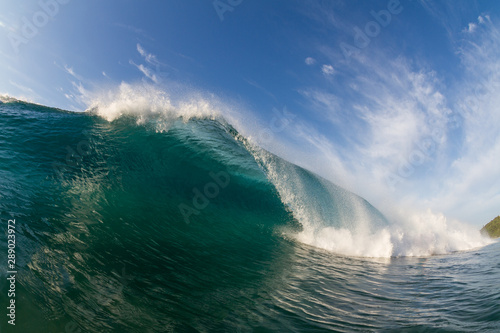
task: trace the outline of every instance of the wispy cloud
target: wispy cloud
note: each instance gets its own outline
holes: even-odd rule
[[[157,84],[161,83],[162,79],[162,75],[163,76],[168,74],[162,72],[162,68],[168,67],[172,68],[160,62],[154,54],[147,52],[139,43],[136,45],[137,51],[140,55],[145,61],[147,65],[141,64],[137,64],[131,60],[128,62],[133,65],[142,72],[144,76],[152,81]]]
[[[67,73],[68,73],[73,76],[75,76],[75,74],[73,68],[69,67],[66,65],[64,67]]]
[[[342,108],[341,101],[334,93],[326,91],[322,89],[314,88],[304,90],[299,90],[299,93],[306,99],[309,104],[308,109],[316,115],[321,121],[325,121],[334,125],[339,125],[342,123],[346,124],[349,120],[345,115]]]
[[[89,87],[93,87],[95,85],[89,79],[77,73],[73,67],[67,64],[62,65],[54,61],[54,65],[61,70],[71,76],[67,79],[71,85],[66,91],[62,88],[57,88],[58,93],[64,96],[68,101],[73,102],[68,106],[73,110],[78,110],[83,111],[87,107],[88,97],[88,91]]]
[[[244,81],[250,85],[256,88],[264,93],[269,96],[276,101],[277,99],[274,94],[273,94],[267,89],[263,87],[253,80],[244,78]]]
[[[9,82],[10,84],[11,85],[17,88],[25,93],[34,94],[34,93],[33,89],[30,88],[17,83],[10,80]]]
[[[344,174],[343,178],[352,180],[350,187],[371,200],[375,194],[366,190],[371,187],[380,189],[389,188],[388,179],[410,160],[413,152],[419,149],[419,145],[437,136],[436,149],[441,151],[446,145],[447,133],[446,124],[449,111],[446,106],[446,100],[436,86],[434,72],[413,72],[406,63],[399,60],[389,63],[383,61],[367,64],[366,70],[372,69],[370,73],[360,76],[354,77],[351,86],[356,86],[357,90],[351,90],[347,99],[344,95],[344,91],[337,92],[335,88],[310,89],[301,93],[308,99],[312,110],[319,110],[330,123],[331,132],[335,134],[336,139],[328,145],[321,143],[326,147],[330,146],[329,153],[322,151],[323,156],[328,156],[328,161],[335,160],[336,167],[329,172],[329,178],[337,178],[335,174],[340,170],[349,170],[351,177]],[[436,163],[436,155],[426,156],[419,167],[427,170]],[[402,180],[412,186],[418,184],[417,177],[411,176]],[[405,192],[407,186],[396,190]]]
[[[83,80],[81,76],[75,73],[74,69],[73,68],[68,66],[69,65],[64,65],[64,70],[69,74],[75,78],[81,81]]]
[[[148,63],[155,66],[159,64],[160,64],[155,55],[152,54],[147,52],[140,44],[137,44],[137,50],[139,53],[145,60]]]
[[[138,28],[132,25],[119,23],[116,23],[115,26],[124,29],[133,33],[137,35],[140,35],[147,38],[151,40],[155,40],[151,36],[147,34],[145,30]]]
[[[445,198],[439,201],[450,210],[470,219],[476,219],[480,216],[483,221],[487,221],[495,216],[487,216],[498,213],[498,205],[500,182],[500,135],[498,128],[500,121],[500,96],[498,92],[500,88],[500,35],[498,24],[494,24],[488,16],[479,16],[477,30],[474,36],[467,40],[461,50],[462,64],[466,72],[454,100],[455,112],[459,114],[461,119],[460,129],[463,138],[461,142],[460,151],[450,164],[442,194]]]
[[[426,208],[444,212],[451,217],[475,223],[491,219],[500,200],[500,133],[497,128],[500,123],[500,94],[500,32],[489,16],[483,15],[462,29],[448,29],[447,33],[467,33],[461,44],[457,44],[458,37],[452,36],[465,71],[464,78],[447,87],[437,72],[433,71],[423,58],[411,62],[400,56],[394,59],[383,50],[372,48],[369,57],[361,57],[357,63],[341,69],[341,83],[331,82],[305,88],[299,91],[307,102],[306,107],[323,117],[322,127],[328,126],[332,138],[305,126],[306,130],[293,132],[310,145],[309,151],[316,151],[321,153],[308,167],[332,179],[342,178],[349,179],[348,187],[380,206],[386,198]],[[320,45],[317,50],[333,63],[338,60],[328,47]],[[395,174],[398,178],[396,186],[391,182]],[[327,164],[332,164],[331,172],[324,169]]]
[[[130,60],[130,64],[135,66],[140,72],[142,72],[145,77],[158,84],[160,81],[156,75],[151,69],[147,67],[142,64],[137,64]]]

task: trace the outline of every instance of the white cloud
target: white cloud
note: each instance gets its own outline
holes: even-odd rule
[[[160,81],[156,75],[150,68],[146,67],[142,64],[135,64],[131,59],[129,63],[133,65],[143,73],[145,77],[156,83],[159,83]]]
[[[80,81],[83,81],[83,79],[80,75],[76,74],[73,68],[68,66],[69,65],[64,65],[64,70],[69,74],[75,78]]]
[[[87,90],[84,88],[81,82],[77,83],[75,82],[71,82],[73,86],[78,92],[79,93],[83,96],[87,96],[88,94]]]
[[[322,66],[322,70],[323,74],[327,75],[331,75],[334,74],[335,71],[332,65],[329,65],[325,64]]]
[[[91,87],[93,86],[93,83],[88,80],[76,72],[75,72],[74,68],[66,64],[65,65],[61,65],[54,61],[55,66],[71,76],[72,77],[68,80],[71,84],[72,88],[68,89],[68,92],[64,92],[64,89],[61,88],[57,88],[57,91],[61,94],[68,100],[74,102],[70,105],[66,105],[66,107],[69,107],[73,110],[78,110],[83,111],[86,107],[86,101],[88,93],[84,86]]]
[[[305,60],[305,63],[310,66],[315,64],[316,62],[316,60],[315,59],[311,57],[307,57]]]
[[[156,55],[149,53],[139,44],[137,44],[137,50],[142,57],[143,57],[147,64],[152,65],[149,67],[142,64],[135,64],[131,59],[129,63],[136,67],[149,79],[158,84],[161,82],[162,75],[166,75],[168,73],[162,73],[161,68],[167,66],[158,61]],[[154,70],[150,68],[154,66]]]
[[[90,95],[89,91],[85,88],[82,82],[71,81],[72,88],[69,92],[64,94],[67,99],[75,103],[78,107],[71,105],[72,110],[80,110],[82,111],[86,109]]]
[[[480,24],[484,24],[485,22],[485,18],[484,18],[481,16],[478,17],[478,21]],[[486,17],[489,21],[489,16],[487,16]]]
[[[491,22],[490,17],[487,15],[483,16],[479,16],[477,20],[478,20],[478,22],[477,24],[473,22],[469,23],[467,27],[463,29],[463,32],[470,33],[472,33],[476,31],[478,27],[478,24],[483,25],[488,24],[486,23]]]
[[[152,65],[158,65],[159,63],[155,55],[152,54],[145,51],[143,47],[139,44],[137,44],[137,50],[141,56],[145,59],[146,62]]]
[[[474,23],[469,23],[467,28],[464,29],[464,32],[472,33],[477,29],[477,25]]]
[[[74,69],[66,65],[64,67],[67,73],[68,73],[73,76],[75,76],[75,74],[73,70]]]

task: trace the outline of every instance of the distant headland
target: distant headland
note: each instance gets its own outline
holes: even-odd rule
[[[500,236],[500,216],[498,216],[495,218],[487,224],[481,229],[481,232],[488,235],[492,238],[499,238]]]

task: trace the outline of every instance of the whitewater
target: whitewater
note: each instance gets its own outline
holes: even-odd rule
[[[478,229],[450,219],[439,213],[399,207],[397,201],[380,211],[365,199],[319,175],[280,157],[261,143],[257,124],[227,104],[200,94],[179,97],[151,86],[122,83],[119,87],[92,95],[87,112],[70,112],[8,98],[2,98],[0,130],[0,219],[17,221],[19,300],[18,318],[25,332],[67,332],[77,328],[88,332],[281,331],[494,331],[499,329],[499,244],[480,234]],[[6,268],[1,266],[1,293],[6,294]],[[7,238],[1,237],[0,247],[6,249]]]

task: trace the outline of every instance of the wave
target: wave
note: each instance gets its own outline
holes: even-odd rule
[[[51,212],[64,231],[58,237],[76,242],[93,230],[88,226],[107,221],[112,224],[120,221],[135,228],[129,233],[136,234],[143,227],[134,221],[144,221],[141,212],[158,221],[153,224],[195,244],[232,243],[234,235],[244,235],[247,242],[265,242],[265,235],[275,235],[342,255],[371,257],[424,256],[467,250],[488,244],[489,240],[480,235],[478,230],[447,220],[444,216],[430,212],[384,215],[363,198],[258,146],[249,136],[241,134],[249,129],[242,129],[231,110],[200,96],[181,101],[173,101],[168,94],[150,87],[122,84],[116,91],[94,97],[86,113],[63,112],[18,101],[4,99],[3,109],[11,106],[2,127],[25,118],[37,118],[36,127],[26,127],[24,136],[38,139],[42,150],[30,151],[52,175],[50,182],[38,190],[49,189],[57,199],[49,205],[60,207],[61,213]],[[19,145],[9,149],[22,153],[29,149]],[[76,229],[79,237],[73,237]]]

